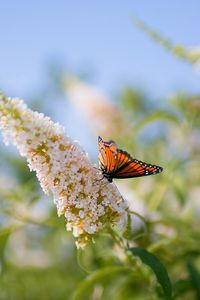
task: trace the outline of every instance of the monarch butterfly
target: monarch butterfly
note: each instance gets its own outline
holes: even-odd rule
[[[104,177],[110,182],[112,182],[113,178],[131,178],[145,176],[155,174],[162,172],[163,168],[155,165],[148,164],[133,158],[125,151],[117,148],[116,142],[112,141],[105,142],[99,135],[98,139],[99,147],[99,162],[100,168]]]

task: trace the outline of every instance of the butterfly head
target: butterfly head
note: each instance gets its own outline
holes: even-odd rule
[[[102,170],[102,173],[103,177],[107,179],[109,183],[110,181],[110,184],[113,180],[113,177],[109,174],[108,174],[106,170]]]

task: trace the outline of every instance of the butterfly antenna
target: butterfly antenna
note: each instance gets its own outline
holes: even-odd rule
[[[93,167],[93,168],[100,171],[100,169],[98,167],[94,166]]]

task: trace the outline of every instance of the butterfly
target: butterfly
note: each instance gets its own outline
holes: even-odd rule
[[[111,140],[112,141],[105,142],[99,135],[98,139],[99,147],[99,162],[100,168],[104,177],[110,182],[112,182],[114,178],[131,178],[151,175],[159,173],[163,171],[163,168],[155,165],[150,164],[143,162],[131,157],[131,155],[125,151],[118,148],[115,142]]]

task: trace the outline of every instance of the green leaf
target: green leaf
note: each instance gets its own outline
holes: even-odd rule
[[[132,221],[131,216],[132,215],[128,214],[128,218],[127,223],[125,229],[125,231],[123,233],[123,237],[128,240],[131,240],[133,236],[132,231]]]
[[[138,130],[140,129],[144,126],[150,123],[157,121],[165,121],[174,123],[178,123],[178,117],[174,114],[170,112],[160,110],[152,113],[145,116],[139,121],[137,123],[134,128],[136,129],[134,130]]]
[[[189,262],[188,265],[187,265],[191,280],[192,284],[192,285],[194,288],[196,292],[197,299],[200,299],[200,275],[197,269],[196,268],[193,263]]]
[[[131,271],[130,268],[129,268],[122,266],[111,266],[96,271],[91,274],[84,279],[76,290],[72,298],[72,300],[77,300],[86,299],[86,293],[97,283],[101,282],[101,281],[106,279],[106,278],[110,279],[112,275],[115,276],[120,273],[127,273],[127,271]]]
[[[4,256],[5,248],[7,244],[11,231],[9,227],[8,229],[5,229],[0,232],[0,258],[1,268],[3,269],[5,265],[5,261]]]
[[[133,18],[133,23],[136,27],[142,31],[153,40],[176,57],[185,61],[191,64],[197,64],[200,58],[200,52],[199,50],[196,46],[192,49],[187,47],[182,44],[177,44],[173,42],[168,38],[164,36],[164,35],[153,29],[142,21],[137,18]]]
[[[166,299],[173,299],[172,296],[172,286],[166,269],[160,260],[153,254],[149,252],[145,249],[135,247],[129,249],[132,253],[134,256],[138,256],[142,261],[142,262],[150,267],[155,274],[157,279],[161,286],[166,297]]]

